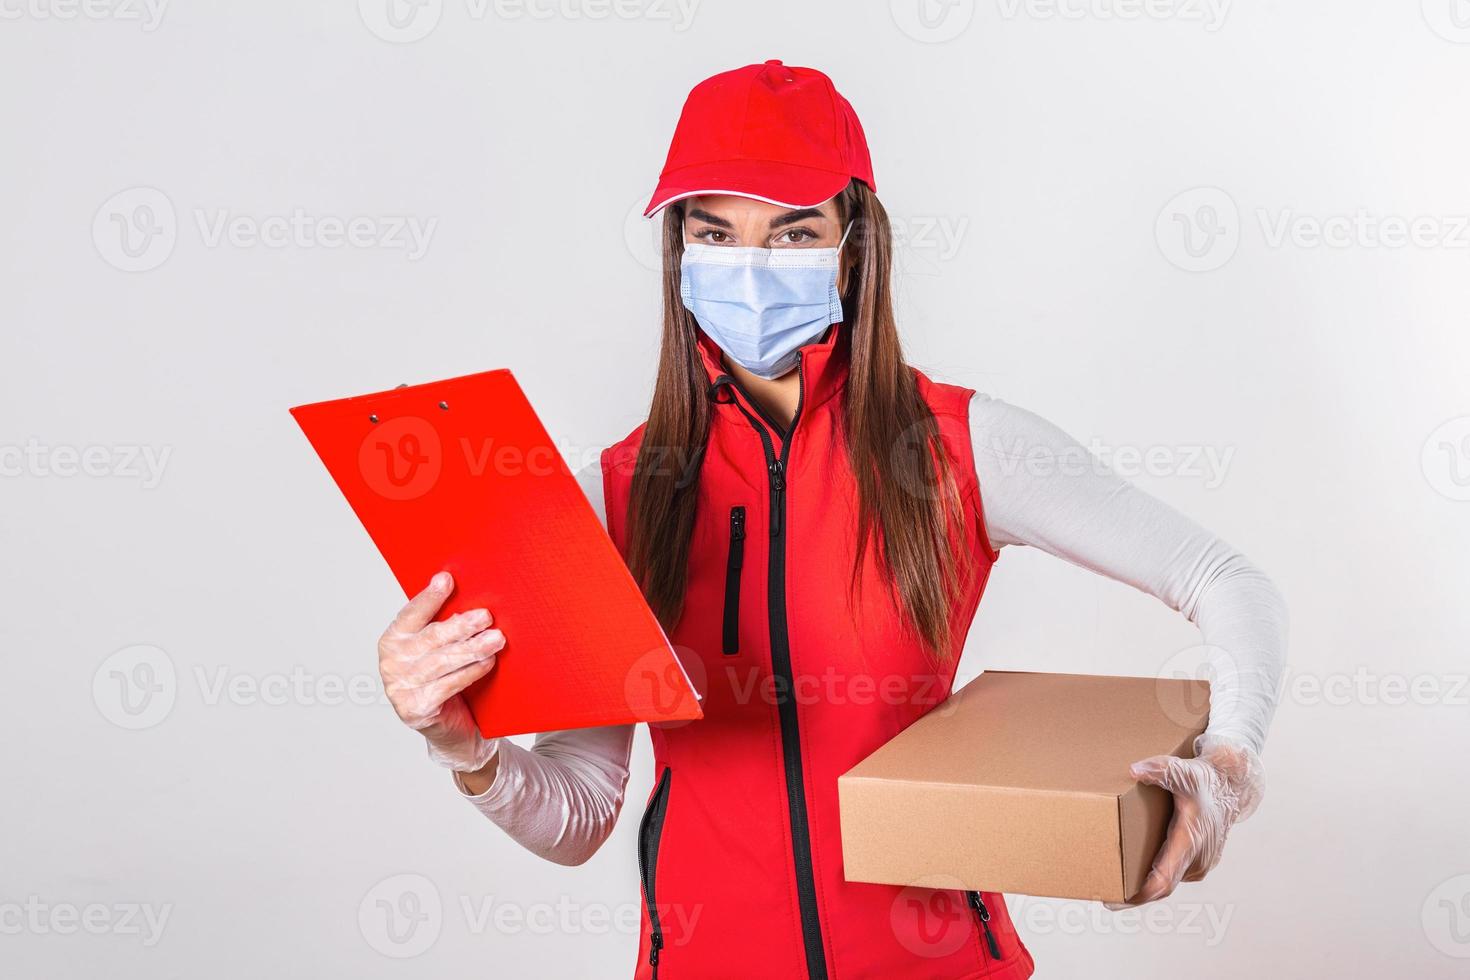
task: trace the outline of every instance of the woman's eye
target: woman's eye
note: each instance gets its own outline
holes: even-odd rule
[[[701,240],[714,244],[724,244],[730,241],[730,236],[726,233],[717,229],[710,228],[702,230],[696,233],[694,237]]]
[[[796,228],[783,233],[778,239],[778,243],[798,245],[816,240],[819,236],[808,229],[802,228]]]

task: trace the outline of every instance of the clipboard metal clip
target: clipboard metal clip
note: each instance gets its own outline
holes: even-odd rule
[[[369,415],[369,423],[376,424],[380,421],[379,417],[375,412]],[[437,406],[442,410],[447,411],[449,406],[447,401],[441,400]],[[408,383],[404,382],[395,386],[394,390],[397,390],[409,387]]]

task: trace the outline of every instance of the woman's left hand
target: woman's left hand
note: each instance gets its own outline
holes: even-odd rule
[[[1196,758],[1190,759],[1158,755],[1133,764],[1130,771],[1137,781],[1161,787],[1174,795],[1174,813],[1164,842],[1154,860],[1153,869],[1138,894],[1123,905],[1108,904],[1108,908],[1119,909],[1141,905],[1169,896],[1181,881],[1200,881],[1218,864],[1230,829],[1236,822],[1249,816],[1257,808],[1264,791],[1264,772],[1258,755],[1250,748],[1233,743],[1202,738]]]

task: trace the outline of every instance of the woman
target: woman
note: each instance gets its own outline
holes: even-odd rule
[[[949,693],[960,648],[999,550],[1031,545],[1152,593],[1191,619],[1222,657],[1209,726],[1191,760],[1156,758],[1135,764],[1134,777],[1175,793],[1175,820],[1137,903],[1158,899],[1214,867],[1231,824],[1252,811],[1263,790],[1259,757],[1283,658],[1286,611],[1273,585],[1238,553],[1166,506],[1098,467],[1029,466],[1038,456],[1086,459],[1079,445],[1039,418],[981,394],[931,381],[903,363],[890,302],[890,225],[878,200],[863,132],[850,106],[820,72],[772,61],[713,76],[691,91],[648,214],[663,211],[665,268],[662,355],[648,422],[605,453],[582,485],[704,691],[704,720],[651,730],[658,779],[639,830],[644,910],[637,977],[650,977],[1026,978],[1034,968],[998,894],[939,891],[914,904],[897,888],[843,880],[836,779]],[[632,726],[540,734],[532,750],[478,736],[459,693],[490,672],[505,642],[485,609],[430,623],[454,585],[443,572],[399,614],[379,643],[380,670],[393,705],[477,808],[529,850],[564,865],[584,862],[609,834],[624,799]],[[933,941],[922,909],[949,911],[963,942]]]

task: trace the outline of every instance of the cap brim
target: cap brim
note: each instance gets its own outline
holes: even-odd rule
[[[715,194],[745,197],[789,208],[815,207],[833,198],[845,188],[852,178],[846,174],[791,164],[763,161],[727,161],[686,167],[663,175],[644,213],[645,218],[651,216],[669,204],[688,197]]]

